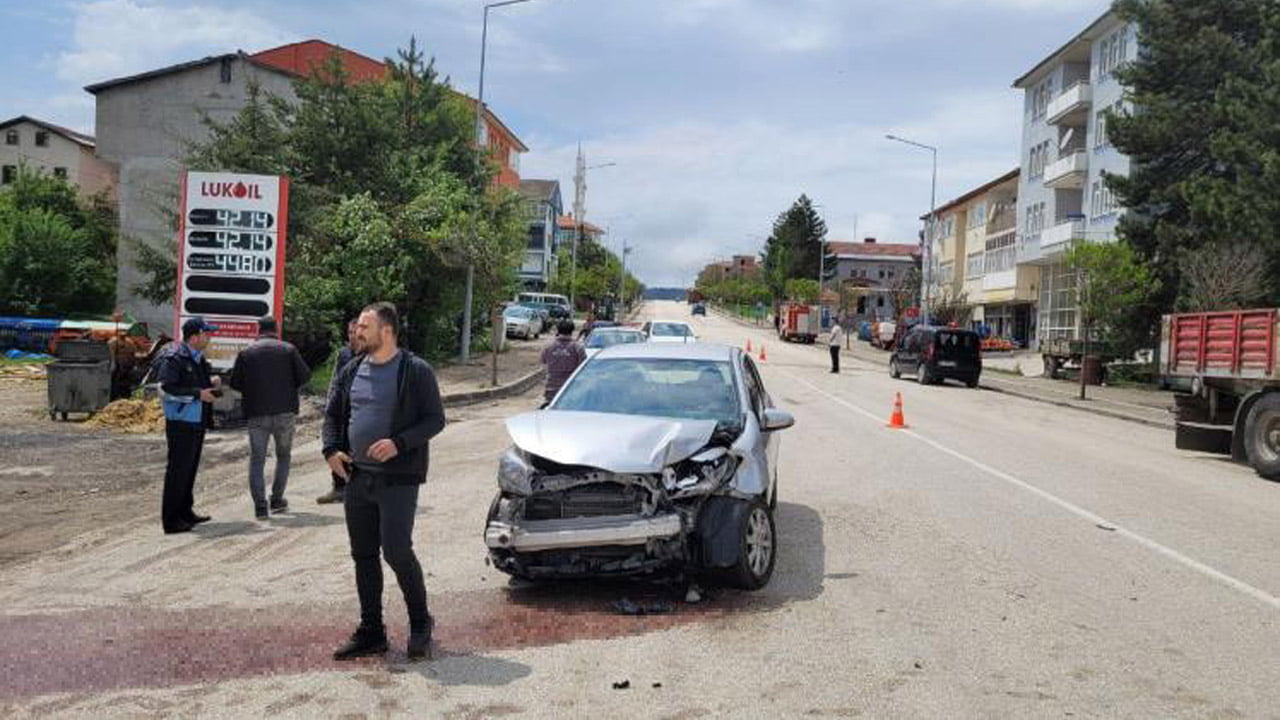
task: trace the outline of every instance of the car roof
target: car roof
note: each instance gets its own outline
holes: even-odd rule
[[[682,325],[692,329],[692,326],[688,322],[680,320],[656,319],[647,321],[650,325],[661,324]]]
[[[615,345],[602,351],[596,359],[617,359],[621,358],[642,359],[646,358],[703,360],[727,362],[732,360],[738,351],[736,347],[699,342],[689,342],[685,343],[644,343]]]
[[[592,334],[620,333],[643,334],[642,331],[637,328],[618,326],[605,326],[603,327],[596,327],[592,329]]]

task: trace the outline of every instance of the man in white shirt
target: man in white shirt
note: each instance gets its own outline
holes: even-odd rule
[[[838,319],[833,318],[828,343],[831,360],[831,373],[839,373],[840,357],[841,346],[843,345],[845,336],[844,331],[839,323]]]

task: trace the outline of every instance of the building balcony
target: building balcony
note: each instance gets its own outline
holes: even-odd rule
[[[1082,127],[1087,125],[1090,110],[1092,106],[1092,92],[1091,85],[1085,81],[1080,81],[1067,88],[1048,104],[1046,114],[1046,122],[1051,125],[1060,125],[1072,127]]]
[[[1080,149],[1062,157],[1045,168],[1043,182],[1046,187],[1057,189],[1083,189],[1088,169],[1088,154],[1085,150]]]
[[[1072,241],[1083,238],[1085,228],[1083,219],[1072,219],[1044,229],[1040,236],[1040,253],[1044,256],[1054,255],[1065,252]]]

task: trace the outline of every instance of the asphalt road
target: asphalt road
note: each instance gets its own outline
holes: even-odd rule
[[[714,317],[693,319],[703,339],[767,349],[761,372],[774,401],[798,418],[782,442],[778,529],[782,546],[774,581],[758,594],[722,592],[671,613],[637,618],[611,612],[612,600],[659,595],[662,588],[597,583],[518,589],[486,565],[480,535],[499,451],[506,445],[503,418],[537,404],[537,394],[459,411],[432,449],[432,469],[415,532],[439,624],[440,656],[431,663],[404,664],[402,654],[340,667],[326,657],[355,621],[354,590],[340,510],[308,502],[327,482],[313,443],[297,446],[292,514],[262,526],[253,522],[247,497],[206,506],[216,521],[187,537],[162,537],[150,523],[107,528],[0,574],[0,714],[295,716],[577,717],[605,714],[616,717],[1280,717],[1280,562],[1280,487],[1223,460],[1175,451],[1166,431],[955,385],[923,387],[852,360],[838,376],[829,374],[822,348],[779,344],[767,334]],[[395,645],[404,643],[403,610],[390,583],[388,620]],[[909,431],[885,429],[895,392],[902,392]],[[686,305],[652,303],[648,316],[687,319]]]

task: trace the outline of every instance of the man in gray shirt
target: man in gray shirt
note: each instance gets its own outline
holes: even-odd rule
[[[437,381],[429,364],[398,345],[398,313],[390,303],[374,303],[361,312],[358,328],[365,357],[347,364],[332,381],[322,435],[323,452],[333,472],[347,479],[344,508],[361,610],[361,623],[349,641],[333,654],[340,660],[385,653],[388,646],[382,614],[382,567],[379,553],[396,575],[409,615],[408,658],[427,657],[434,623],[428,609],[424,577],[413,547],[412,535],[419,491],[426,478],[429,462],[429,440],[444,428],[445,418]]]

